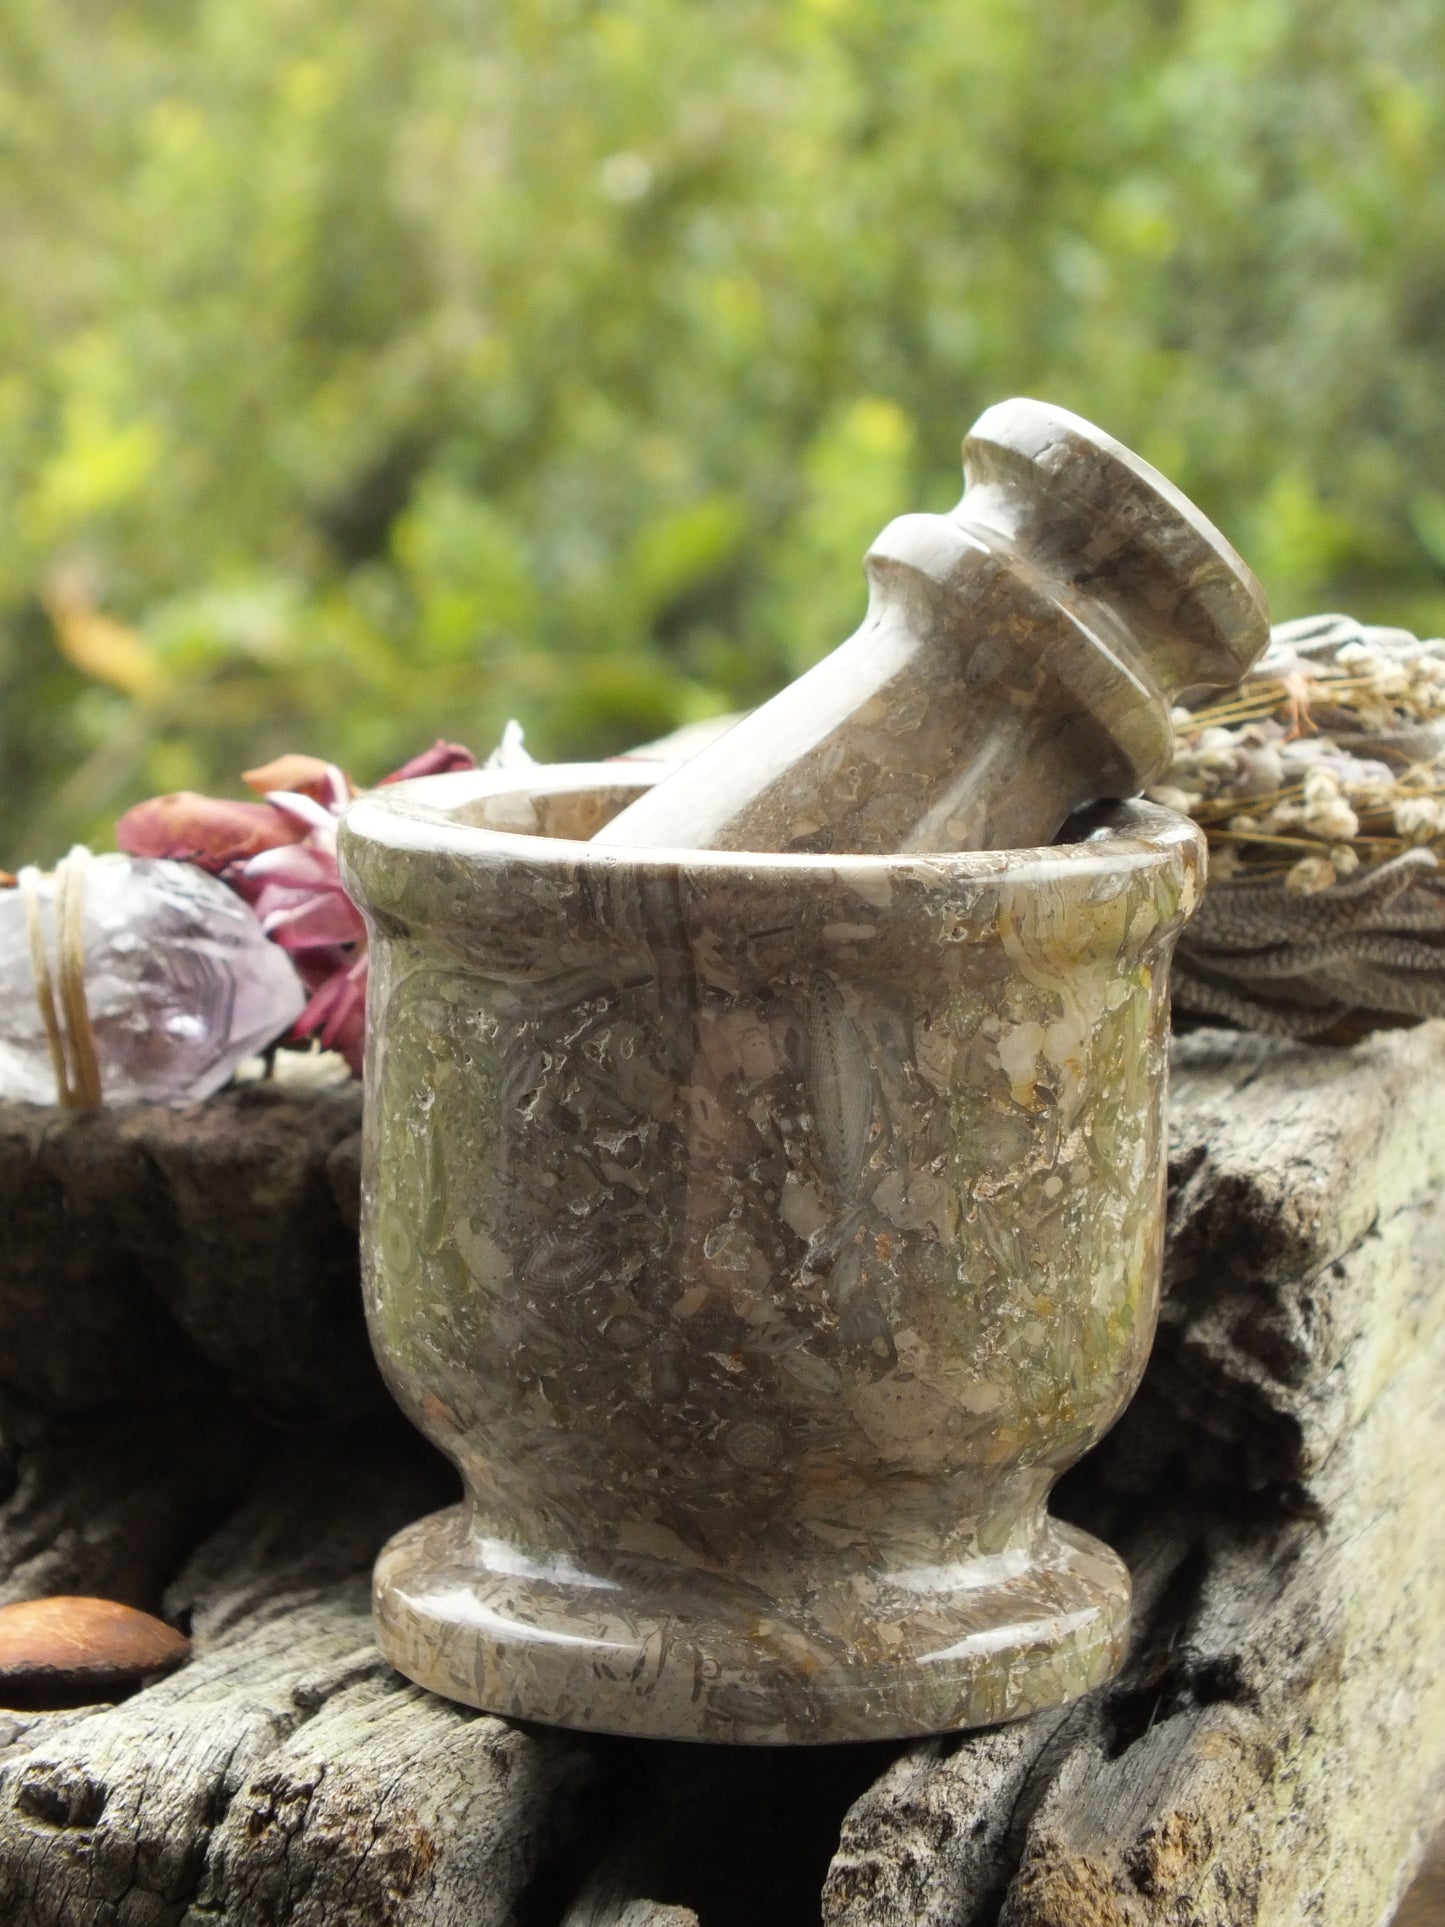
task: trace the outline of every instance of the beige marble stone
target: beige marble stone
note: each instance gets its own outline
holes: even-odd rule
[[[1136,1385],[1153,1335],[1160,1255],[1168,957],[1198,890],[1202,840],[1190,823],[1146,804],[1115,807],[1087,841],[1028,851],[876,858],[616,850],[585,839],[653,775],[617,764],[443,776],[374,792],[351,807],[341,835],[344,876],[373,928],[363,1227],[368,1316],[379,1361],[404,1410],[461,1468],[466,1505],[402,1532],[377,1566],[377,1638],[400,1670],[441,1693],[518,1717],[642,1735],[757,1742],[853,1740],[995,1722],[1074,1697],[1108,1676],[1120,1658],[1129,1582],[1111,1551],[1047,1517],[1050,1485],[1110,1424]]]
[[[1027,848],[1051,842],[1071,812],[1099,798],[1131,796],[1161,778],[1173,755],[1169,708],[1183,690],[1234,685],[1268,643],[1264,590],[1224,537],[1165,477],[1095,425],[1050,404],[1016,398],[988,409],[964,441],[965,495],[950,515],[905,514],[883,530],[865,560],[871,595],[866,620],[853,637],[605,826],[598,839],[608,845],[867,853]]]

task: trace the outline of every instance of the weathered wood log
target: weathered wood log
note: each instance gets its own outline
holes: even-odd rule
[[[8,1759],[0,1912],[7,1921],[92,1921],[139,1927],[190,1919],[230,1923],[285,1920],[299,1927],[402,1918],[475,1927],[513,1920],[536,1871],[556,1852],[592,1767],[588,1755],[561,1735],[533,1736],[490,1717],[472,1714],[398,1681],[372,1646],[365,1584],[356,1580],[291,1598],[288,1610],[222,1640],[171,1680],[106,1713],[19,1723],[0,1759]]]
[[[0,1598],[76,1586],[163,1606],[196,1640],[191,1665],[115,1708],[0,1717],[0,1919],[44,1927],[450,1926],[454,1922],[670,1927],[817,1918],[835,1927],[1162,1927],[1380,1922],[1414,1865],[1445,1788],[1445,1532],[1445,1212],[1435,1202],[1445,1158],[1445,1024],[1330,1051],[1199,1032],[1178,1047],[1167,1304],[1145,1389],[1115,1433],[1068,1481],[1060,1506],[1119,1545],[1136,1573],[1136,1638],[1122,1678],[1076,1706],[1012,1727],[912,1746],[762,1754],[613,1742],[511,1727],[419,1693],[385,1668],[369,1642],[364,1572],[393,1525],[451,1497],[452,1479],[357,1369],[360,1318],[324,1291],[312,1301],[306,1241],[324,1223],[333,1286],[353,1257],[356,1113],[297,1098],[228,1099],[196,1124],[141,1110],[76,1123],[0,1110],[0,1391],[15,1488],[0,1510]],[[205,1197],[236,1200],[260,1186],[256,1226],[231,1241],[205,1233]],[[272,1363],[245,1327],[246,1299],[275,1344],[298,1317],[296,1354]],[[328,1423],[298,1423],[313,1368]],[[268,1158],[224,1147],[260,1121]],[[123,1195],[134,1172],[146,1210]]]
[[[1438,1817],[1445,1767],[1445,1668],[1441,1667],[1445,1565],[1440,1448],[1445,1436],[1445,1334],[1438,1325],[1312,1484],[1317,1518],[1266,1532],[1221,1514],[1202,1537],[1203,1573],[1144,1732],[1119,1751],[1117,1732],[1082,1735],[1059,1765],[1033,1814],[1000,1920],[1004,1927],[1078,1927],[1082,1923],[1322,1921],[1341,1927],[1378,1922],[1399,1893]]]
[[[1128,1669],[1114,1688],[1056,1712],[980,1734],[928,1741],[903,1753],[848,1813],[824,1889],[824,1919],[839,1922],[916,1922],[921,1927],[992,1927],[1016,1870],[1028,1817],[1064,1761],[1103,1735],[1105,1744],[1127,1747],[1130,1733],[1142,1724],[1139,1708],[1161,1704],[1163,1671],[1172,1664],[1180,1620],[1195,1592],[1194,1533],[1177,1516],[1142,1521],[1131,1550],[1135,1592],[1135,1628]]]
[[[1161,1399],[1181,1413],[1194,1457],[1200,1433],[1229,1448],[1229,1477],[1266,1487],[1308,1482],[1366,1411],[1425,1321],[1434,1318],[1445,1241],[1429,1206],[1445,1175],[1445,1110],[1439,1099],[1445,1059],[1441,1028],[1433,1024],[1374,1036],[1352,1050],[1339,1051],[1216,1032],[1196,1033],[1175,1043],[1176,1102],[1172,1112],[1170,1221],[1160,1333],[1151,1365],[1151,1417]]]
[[[12,1399],[5,1410],[6,1442],[11,1458],[9,1499],[0,1512],[0,1604],[49,1594],[90,1593],[153,1611],[192,1547],[248,1492],[257,1460],[274,1449],[274,1438],[232,1402],[222,1399],[149,1409],[121,1408],[54,1420],[21,1413]]]
[[[19,1394],[28,1410],[72,1413],[230,1395],[283,1422],[306,1422],[384,1407],[366,1343],[357,1288],[356,1199],[360,1096],[355,1086],[303,1094],[261,1084],[242,1086],[184,1111],[145,1105],[81,1115],[0,1103],[0,1397]]]
[[[413,1689],[382,1662],[371,1641],[366,1571],[380,1541],[413,1511],[454,1497],[451,1478],[399,1424],[370,1440],[355,1425],[296,1439],[263,1467],[250,1500],[184,1564],[165,1604],[194,1634],[198,1658],[169,1680],[111,1709],[45,1716],[0,1716],[0,1920],[152,1927],[188,1920],[332,1927],[332,1923],[404,1920],[468,1927],[514,1919],[526,1893],[541,1896],[582,1816],[595,1758],[565,1734],[531,1734]]]
[[[824,1894],[830,1927],[906,1921],[1011,1927],[1144,1927],[1144,1923],[1379,1923],[1414,1868],[1445,1799],[1445,1532],[1445,1212],[1437,1201],[1445,1135],[1437,1094],[1445,1067],[1445,1030],[1433,1026],[1326,1053],[1204,1034],[1178,1051],[1167,1305],[1145,1397],[1076,1480],[1070,1496],[1079,1516],[1122,1547],[1138,1574],[1148,1553],[1174,1568],[1165,1587],[1141,1586],[1133,1651],[1123,1676],[1057,1724],[941,1743],[906,1756],[850,1812]]]

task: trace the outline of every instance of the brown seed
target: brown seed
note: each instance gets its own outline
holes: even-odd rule
[[[190,1641],[160,1619],[123,1604],[96,1598],[62,1596],[19,1602],[0,1608],[0,1707],[27,1710],[51,1710],[115,1700],[181,1664],[190,1654]]]

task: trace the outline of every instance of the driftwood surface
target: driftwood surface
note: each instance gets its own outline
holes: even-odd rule
[[[1176,1044],[1167,1298],[1145,1387],[1117,1429],[1059,1491],[1058,1508],[1115,1543],[1136,1573],[1136,1635],[1122,1677],[1076,1706],[1010,1727],[916,1744],[766,1752],[658,1746],[518,1727],[409,1687],[370,1643],[365,1576],[376,1547],[398,1524],[453,1497],[454,1478],[392,1411],[368,1362],[354,1284],[357,1100],[246,1090],[184,1115],[138,1109],[83,1120],[0,1106],[0,1413],[6,1452],[0,1526],[0,1599],[88,1590],[165,1612],[193,1634],[196,1657],[177,1674],[114,1707],[0,1716],[0,1922],[18,1927],[680,1927],[819,1920],[833,1927],[1112,1927],[1384,1923],[1417,1862],[1445,1792],[1445,1286],[1445,1022],[1330,1050],[1202,1031]]]

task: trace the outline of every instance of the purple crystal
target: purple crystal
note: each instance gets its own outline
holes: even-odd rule
[[[288,956],[265,936],[251,908],[222,882],[186,863],[106,854],[86,864],[84,886],[84,981],[106,1102],[144,1099],[179,1103],[206,1097],[226,1083],[242,1059],[287,1031],[305,1005],[305,991]],[[56,1083],[35,987],[22,890],[0,891],[0,1098],[54,1104]],[[44,875],[38,885],[46,951],[55,972],[55,880]]]

